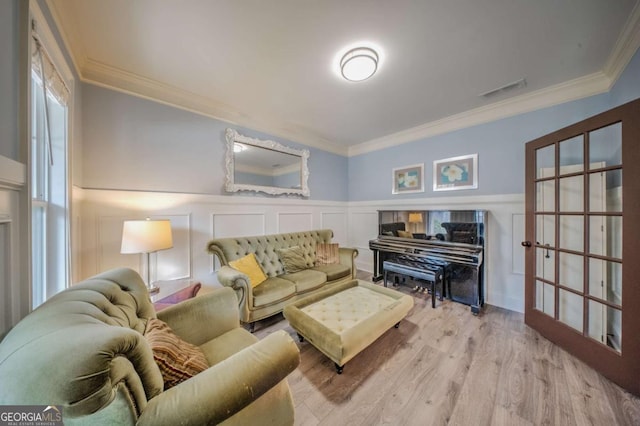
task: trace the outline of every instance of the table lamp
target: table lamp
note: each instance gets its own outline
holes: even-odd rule
[[[417,224],[423,222],[422,217],[422,213],[418,212],[412,212],[414,213],[409,213],[409,223],[413,223],[414,225],[414,232],[417,232]]]
[[[122,237],[121,254],[146,254],[146,278],[145,283],[150,294],[157,293],[160,289],[152,284],[150,278],[150,254],[157,251],[172,248],[173,246],[170,220],[128,220],[124,221]]]

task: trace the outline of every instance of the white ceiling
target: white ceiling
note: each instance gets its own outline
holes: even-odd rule
[[[47,0],[49,6],[83,80],[120,89],[330,151],[353,154],[585,96],[608,90],[639,45],[640,11],[637,0],[339,0],[108,0]],[[334,68],[337,53],[361,41],[378,45],[381,61],[377,74],[363,82],[349,82],[339,77]],[[526,77],[527,86],[486,99],[477,95]]]

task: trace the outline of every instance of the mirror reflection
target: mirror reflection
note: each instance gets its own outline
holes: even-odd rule
[[[232,129],[227,129],[226,133],[227,145],[226,168],[226,184],[225,189],[230,192],[243,191],[249,191],[262,192],[273,195],[286,194],[310,195],[307,183],[309,173],[307,168],[308,150],[299,150],[285,146],[273,141],[256,139],[245,136]]]
[[[244,184],[283,188],[301,189],[301,157],[294,155],[252,145],[234,142],[234,182],[237,184]]]
[[[478,245],[484,245],[485,227],[485,218],[486,212],[481,210],[431,210],[427,211],[379,211],[379,237],[395,237],[445,241]]]

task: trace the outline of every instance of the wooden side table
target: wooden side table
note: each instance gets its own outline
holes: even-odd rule
[[[160,290],[159,292],[150,296],[152,302],[156,310],[157,311],[191,298],[196,296],[201,287],[201,282],[194,280],[172,280],[168,281],[161,281],[154,283]]]

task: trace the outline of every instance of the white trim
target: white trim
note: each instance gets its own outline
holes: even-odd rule
[[[74,75],[65,58],[59,46],[39,5],[37,1],[30,1],[30,7],[31,17],[35,20],[37,25],[35,31],[38,35],[46,51],[50,56],[57,70],[61,75],[70,92],[70,100],[73,96],[73,89]]]
[[[83,82],[119,91],[134,96],[150,100],[222,121],[234,125],[246,127],[288,140],[298,142],[319,149],[341,155],[347,155],[347,148],[317,135],[310,131],[287,122],[279,122],[265,118],[252,117],[238,111],[227,105],[197,94],[119,69],[91,59],[86,59],[81,76]]]
[[[580,99],[607,92],[611,85],[611,81],[602,71],[522,95],[477,108],[389,135],[356,145],[350,146],[348,152],[350,157],[408,143],[465,128],[494,121],[505,118]]]
[[[148,210],[149,206],[153,206],[153,210],[160,210],[187,203],[210,203],[220,205],[246,205],[261,206],[270,205],[288,206],[298,205],[307,207],[316,206],[333,206],[344,207],[348,206],[348,201],[334,201],[312,200],[297,198],[280,198],[233,195],[219,195],[177,192],[164,192],[91,188],[90,188],[80,188],[83,201],[106,202],[112,205],[119,205],[124,208],[134,207],[142,211]]]
[[[0,188],[6,189],[19,190],[25,185],[26,179],[26,169],[25,165],[12,159],[0,155]]]
[[[53,19],[80,78],[83,82],[110,89],[226,122],[233,125],[239,125],[332,153],[350,157],[402,144],[532,111],[607,92],[615,83],[634,54],[640,47],[640,3],[634,7],[607,61],[601,71],[527,94],[474,109],[427,123],[386,136],[347,147],[321,137],[308,130],[282,122],[276,122],[256,117],[250,117],[224,104],[178,88],[106,65],[87,57],[79,35],[66,31],[54,0],[45,0]]]
[[[292,206],[298,205],[306,207],[317,206],[330,207],[346,207],[358,209],[367,209],[372,213],[377,213],[379,207],[390,206],[397,210],[426,209],[444,209],[456,206],[476,206],[479,210],[483,206],[490,206],[496,204],[523,204],[525,199],[523,193],[467,196],[459,196],[401,199],[392,198],[386,199],[362,201],[344,201],[308,200],[296,198],[279,198],[232,195],[221,195],[186,193],[90,188],[74,186],[74,195],[85,201],[102,202],[126,208],[135,208],[145,212],[151,205],[155,211],[189,203],[209,203],[221,205],[244,205],[263,206],[267,205]]]
[[[520,204],[525,202],[524,194],[496,194],[492,195],[470,196],[435,197],[418,199],[406,199],[402,200],[396,199],[391,199],[367,201],[352,201],[348,202],[349,208],[374,208],[386,206],[392,206],[394,210],[413,210],[430,209],[434,210],[451,208],[454,206],[476,206],[476,209],[482,209],[481,206],[488,206],[498,204]]]
[[[611,82],[609,89],[614,85],[634,55],[640,48],[640,1],[635,6],[628,18],[613,49],[612,50],[608,59],[603,68],[603,72],[608,76]]]

